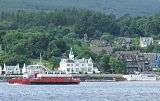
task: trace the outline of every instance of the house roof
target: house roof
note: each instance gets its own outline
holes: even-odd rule
[[[99,40],[95,39],[97,40],[91,40],[90,45],[90,46],[103,47],[107,46],[107,42],[104,40]]]
[[[8,70],[13,70],[17,68],[19,68],[19,66],[6,66],[4,67]]]
[[[119,40],[124,42],[125,43],[130,43],[132,39],[131,38],[123,37],[118,37]]]
[[[150,43],[153,42],[153,38],[151,37],[141,37],[140,40],[142,42]]]

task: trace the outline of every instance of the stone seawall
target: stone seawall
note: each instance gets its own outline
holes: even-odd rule
[[[126,79],[124,78],[123,77],[121,74],[74,74],[73,76],[81,79],[81,82],[110,82],[119,81],[123,81]]]

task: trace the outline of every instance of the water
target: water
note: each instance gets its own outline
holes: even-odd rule
[[[0,101],[160,101],[160,82],[87,82],[89,83],[84,82],[79,85],[10,85],[6,83],[0,83]]]

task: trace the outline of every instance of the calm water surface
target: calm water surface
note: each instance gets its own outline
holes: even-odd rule
[[[84,82],[79,85],[10,85],[6,83],[0,83],[0,101],[160,101],[160,82],[93,82],[87,82],[89,83]]]

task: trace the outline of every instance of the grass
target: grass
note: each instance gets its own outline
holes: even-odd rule
[[[39,59],[32,59],[30,60],[32,64],[42,64],[43,65],[50,70],[53,70],[54,64],[48,61],[44,60],[43,59],[41,63]]]

